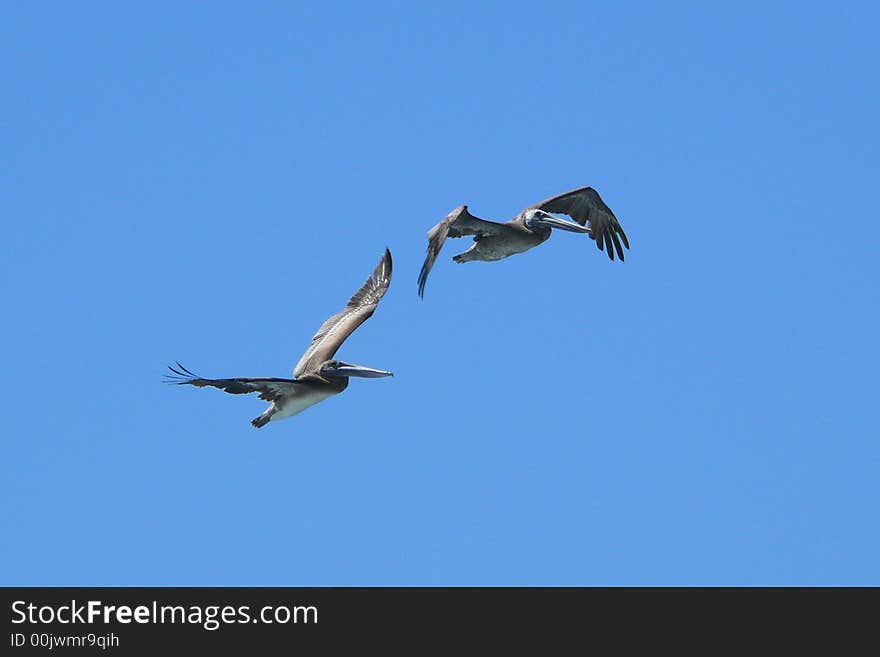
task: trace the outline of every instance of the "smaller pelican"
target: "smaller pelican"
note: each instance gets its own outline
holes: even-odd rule
[[[578,233],[585,233],[596,242],[598,248],[606,251],[610,259],[614,261],[614,248],[621,262],[625,259],[620,240],[629,249],[628,239],[616,217],[592,187],[583,187],[549,198],[522,211],[511,221],[504,223],[483,220],[470,214],[467,205],[460,205],[428,232],[427,254],[418,279],[419,296],[423,297],[427,277],[447,237],[457,238],[472,234],[475,243],[467,251],[452,258],[457,264],[472,261],[495,261],[529,250],[550,238],[552,228]],[[549,213],[561,213],[572,217],[577,223],[554,217]]]
[[[178,363],[177,368],[168,366],[172,373],[166,380],[170,383],[200,387],[211,386],[232,394],[259,393],[259,398],[271,402],[270,408],[250,422],[257,429],[272,421],[284,419],[300,413],[305,409],[345,390],[349,383],[349,377],[375,378],[393,376],[391,372],[350,364],[333,358],[339,347],[356,329],[372,315],[390,284],[392,272],[392,260],[390,252],[387,248],[383,257],[368,280],[350,299],[345,308],[325,321],[313,338],[312,342],[295,367],[293,379],[277,378],[245,378],[205,379],[194,374]]]

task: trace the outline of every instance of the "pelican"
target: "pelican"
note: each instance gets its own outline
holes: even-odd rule
[[[200,387],[211,386],[232,394],[259,393],[259,398],[272,403],[267,410],[250,422],[256,428],[261,428],[269,422],[291,417],[331,396],[341,393],[348,387],[350,377],[373,378],[393,376],[392,372],[351,364],[333,358],[342,343],[364,322],[372,315],[390,284],[392,272],[391,252],[387,249],[370,277],[350,299],[345,308],[325,321],[314,336],[310,345],[294,368],[293,379],[279,378],[241,378],[207,379],[195,375],[178,362],[176,367],[168,366],[172,373],[165,379],[170,383]]]
[[[496,261],[528,250],[546,241],[554,228],[577,233],[585,233],[596,242],[598,248],[607,252],[609,258],[613,261],[615,248],[620,261],[625,260],[621,242],[629,249],[628,239],[614,214],[592,187],[582,187],[550,198],[527,208],[506,224],[483,220],[469,213],[467,204],[457,207],[428,232],[427,254],[418,279],[418,295],[423,298],[427,277],[447,237],[457,238],[472,234],[475,243],[466,251],[452,258],[457,263],[476,261]],[[551,213],[567,214],[578,223],[554,217]]]

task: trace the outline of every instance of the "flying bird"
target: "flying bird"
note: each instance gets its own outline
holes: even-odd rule
[[[279,378],[240,378],[208,379],[197,376],[177,362],[177,367],[168,366],[171,373],[165,379],[170,383],[200,387],[211,386],[232,394],[259,393],[260,398],[271,403],[267,410],[250,422],[257,429],[270,422],[291,417],[331,396],[341,393],[348,387],[350,377],[374,378],[392,376],[392,372],[352,364],[334,359],[334,355],[345,340],[372,315],[389,287],[392,273],[392,260],[390,252],[387,248],[382,258],[370,277],[350,299],[345,308],[325,321],[314,336],[310,345],[294,368],[293,379]]]
[[[469,213],[467,204],[457,207],[428,232],[427,254],[418,279],[418,294],[422,298],[428,275],[447,237],[456,238],[473,235],[474,244],[466,251],[452,258],[459,263],[473,261],[496,261],[529,250],[550,238],[552,228],[578,233],[585,233],[596,242],[598,248],[606,251],[610,259],[614,260],[615,249],[620,260],[624,261],[624,252],[620,242],[629,250],[629,243],[626,235],[614,214],[592,187],[582,187],[550,198],[525,209],[509,222],[501,223],[481,219]],[[574,219],[576,223],[555,217],[551,213],[565,214]]]

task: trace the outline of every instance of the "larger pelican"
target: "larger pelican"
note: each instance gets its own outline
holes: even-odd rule
[[[344,309],[324,322],[313,337],[311,344],[295,366],[293,379],[279,378],[241,378],[209,379],[198,377],[177,362],[177,368],[168,366],[172,373],[166,378],[171,383],[192,385],[198,387],[211,386],[232,394],[259,393],[259,397],[272,403],[266,411],[251,421],[254,427],[259,428],[272,421],[288,418],[329,397],[340,393],[348,387],[350,377],[374,378],[392,376],[392,372],[356,365],[333,359],[336,352],[345,340],[372,315],[390,284],[392,272],[391,252],[387,250],[372,274],[358,291],[352,296]]]
[[[620,240],[629,249],[628,239],[614,214],[592,187],[582,187],[550,198],[525,209],[509,222],[499,223],[478,218],[469,213],[467,204],[456,208],[428,232],[427,254],[418,279],[419,296],[423,297],[427,277],[447,237],[457,238],[472,234],[474,242],[470,249],[452,258],[457,264],[472,261],[495,261],[529,250],[550,238],[552,228],[578,233],[585,233],[596,242],[598,249],[605,249],[610,259],[614,261],[614,248],[621,262],[625,259]],[[577,223],[554,217],[549,213],[561,213],[572,217]]]

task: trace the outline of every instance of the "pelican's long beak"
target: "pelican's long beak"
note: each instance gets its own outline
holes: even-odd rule
[[[392,372],[356,365],[345,363],[340,363],[337,365],[325,370],[327,374],[344,377],[377,378],[393,376]]]
[[[578,233],[588,233],[591,231],[586,227],[571,221],[561,219],[547,213],[543,213],[539,216],[535,217],[534,221],[545,225],[551,228],[563,230]]]

